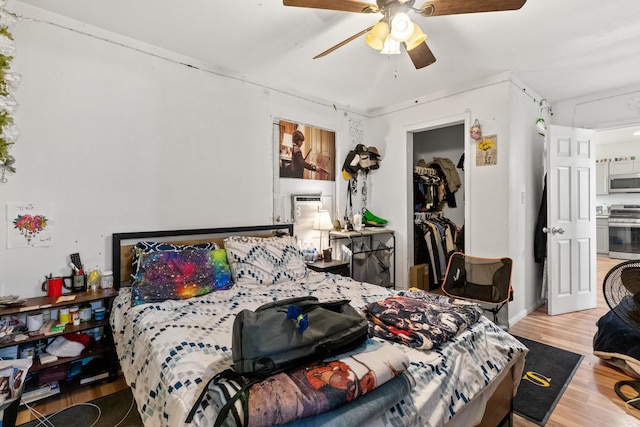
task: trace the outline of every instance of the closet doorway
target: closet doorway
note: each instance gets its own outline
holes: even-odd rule
[[[413,212],[412,230],[408,234],[413,250],[413,256],[409,255],[408,261],[413,265],[428,264],[428,271],[424,283],[425,289],[435,289],[439,287],[446,270],[449,253],[456,250],[464,251],[465,217],[465,123],[462,122],[412,133],[412,169],[412,205],[409,210]]]

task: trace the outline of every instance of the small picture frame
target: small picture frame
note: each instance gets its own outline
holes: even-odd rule
[[[476,166],[482,166],[497,165],[497,135],[489,135],[487,136],[483,136],[481,140],[479,140],[476,146]]]

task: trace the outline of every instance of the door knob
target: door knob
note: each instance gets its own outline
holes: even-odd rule
[[[542,231],[545,233],[556,234],[562,234],[566,231],[562,228],[556,227],[553,227],[550,229],[546,227],[543,227]]]

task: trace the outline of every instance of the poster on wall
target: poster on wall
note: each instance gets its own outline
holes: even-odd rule
[[[476,166],[497,165],[497,135],[490,135],[486,136],[483,136],[481,140],[477,143],[476,150]]]
[[[39,203],[22,203],[12,202],[7,204],[7,248],[44,247],[53,245],[53,226],[54,208],[53,204]]]
[[[281,120],[279,124],[279,178],[288,178],[318,180],[335,181],[335,132],[305,125]]]

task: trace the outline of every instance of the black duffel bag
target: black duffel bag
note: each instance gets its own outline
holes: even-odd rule
[[[209,382],[214,384],[230,379],[235,381],[240,387],[233,396],[227,396],[227,401],[220,411],[214,426],[221,426],[229,412],[233,413],[237,425],[247,425],[246,416],[243,423],[233,408],[236,401],[244,396],[241,400],[246,414],[248,398],[247,393],[251,386],[266,377],[312,362],[353,350],[368,338],[368,322],[356,309],[349,305],[349,300],[337,300],[321,302],[313,295],[277,301],[260,306],[254,311],[244,309],[236,316],[233,327],[232,348],[233,370],[229,369],[215,375]],[[192,408],[186,420],[187,423],[191,422],[201,402],[210,387],[208,383]]]
[[[244,310],[237,315],[233,326],[232,353],[235,371],[242,375],[261,378],[314,361],[352,350],[364,342],[368,336],[368,322],[349,304],[349,300],[338,300],[321,302],[315,297],[307,297],[291,298],[262,305],[254,311]]]

